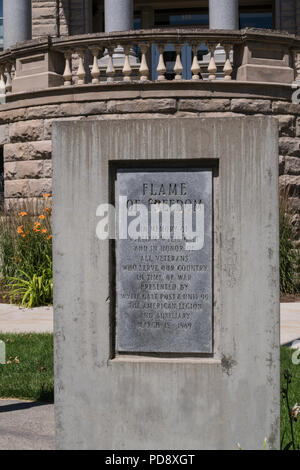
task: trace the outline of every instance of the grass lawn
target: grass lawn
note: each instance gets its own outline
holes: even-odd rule
[[[7,364],[0,364],[0,397],[4,398],[6,397],[39,400],[52,402],[54,397],[53,384],[53,334],[10,334],[0,333],[0,340],[4,341],[6,345],[6,358]]]
[[[292,375],[292,380],[289,386],[289,404],[292,408],[296,403],[300,404],[300,364],[293,364],[291,357],[294,351],[286,347],[281,347],[281,387],[286,386],[286,382],[284,379],[283,373],[286,368]],[[291,440],[291,434],[290,423],[285,399],[281,396],[281,436],[283,436],[283,449]],[[296,446],[300,449],[300,418],[299,416],[297,422],[294,422],[294,434]]]
[[[6,345],[6,360],[10,362],[5,365],[0,365],[0,398],[10,397],[47,401],[53,401],[54,396],[53,387],[53,334],[0,334],[0,340],[4,341]],[[291,407],[300,402],[300,365],[293,364],[291,358],[293,350],[285,347],[281,347],[281,386],[286,385],[283,376],[283,370],[288,369],[292,375],[292,381],[290,385],[289,399]],[[291,439],[291,435],[290,424],[285,401],[281,395],[281,434],[283,437],[283,448]],[[300,447],[300,417],[297,422],[294,422],[294,432],[296,444]]]

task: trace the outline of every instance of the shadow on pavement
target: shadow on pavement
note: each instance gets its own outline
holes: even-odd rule
[[[17,402],[19,403],[14,403],[3,405],[0,404],[0,413],[7,412],[23,410],[30,408],[40,406],[49,405],[52,403],[42,402]]]
[[[288,347],[292,347],[293,344],[296,343],[300,344],[300,337],[298,338],[297,338],[293,340],[281,345],[282,346]],[[295,349],[299,349],[299,346],[295,348]]]

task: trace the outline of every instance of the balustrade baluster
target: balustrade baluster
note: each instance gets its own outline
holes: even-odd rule
[[[79,50],[78,48],[78,55],[79,61],[77,73],[78,81],[77,80],[77,85],[83,85],[85,82],[86,72],[84,68],[84,60],[85,50],[84,48],[80,48]]]
[[[216,45],[214,42],[213,44],[208,42],[207,44],[211,57],[210,56],[210,61],[208,67],[209,76],[208,79],[211,80],[215,80],[216,78],[217,67],[215,61],[214,57],[215,53]]]
[[[113,62],[113,57],[114,47],[108,47],[107,51],[108,53],[108,62],[106,72],[107,78],[107,82],[113,82],[114,80],[115,70]]]
[[[224,79],[227,80],[231,80],[231,75],[233,70],[232,67],[230,60],[230,54],[232,47],[232,45],[230,44],[222,44],[223,47],[225,51],[226,57],[226,59],[223,70],[224,74]]]
[[[63,75],[64,80],[64,84],[65,86],[69,86],[72,85],[72,80],[71,61],[72,51],[70,50],[64,52],[65,62],[65,67]]]
[[[157,68],[158,78],[159,82],[160,81],[166,80],[165,73],[166,73],[166,69],[164,61],[163,52],[164,54],[164,45],[158,45],[159,56],[159,60]]]
[[[176,59],[174,67],[175,76],[175,80],[180,80],[182,79],[183,65],[182,67],[181,56],[181,50],[182,46],[180,45],[175,45],[176,57]]]
[[[147,60],[146,56],[149,45],[147,44],[142,44],[138,47],[140,47],[141,53],[141,62],[139,70],[140,78],[141,81],[145,81],[149,79],[149,69],[147,64]]]
[[[99,81],[100,71],[98,64],[98,60],[99,50],[101,50],[97,47],[93,46],[91,47],[90,48],[91,52],[93,55],[93,65],[91,71],[92,80],[92,84],[99,84],[100,80]]]
[[[131,68],[129,60],[130,46],[124,46],[124,52],[125,56],[124,65],[122,71],[124,76],[123,77],[123,81],[131,81],[131,78],[132,68]]]
[[[194,45],[192,46],[193,54],[193,60],[191,68],[192,75],[192,79],[194,80],[198,80],[200,79],[199,74],[201,74],[201,68],[199,64],[197,55],[198,49],[198,45]]]

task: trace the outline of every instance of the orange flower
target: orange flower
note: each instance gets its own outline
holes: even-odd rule
[[[35,233],[40,232],[40,229],[39,229],[35,227],[33,227],[33,230]]]
[[[47,198],[51,197],[51,194],[50,193],[46,193],[42,196],[45,198]]]
[[[23,217],[29,214],[26,213],[28,212],[23,211],[21,211],[18,215]]]
[[[45,234],[49,231],[46,229],[42,229],[42,233],[46,233]]]
[[[19,234],[25,233],[23,231],[23,225],[19,226],[18,225],[16,232],[17,230],[18,235]]]
[[[43,220],[44,218],[45,220],[45,215],[43,214],[42,213],[39,217],[39,219]]]
[[[52,209],[51,207],[45,207],[44,210],[45,213],[51,213]]]
[[[48,240],[52,239],[52,235],[50,235],[47,237],[47,241]]]
[[[41,226],[40,222],[35,222],[34,227],[37,228],[41,227]]]
[[[22,238],[25,238],[27,236],[25,235],[27,234],[23,233],[21,234]]]

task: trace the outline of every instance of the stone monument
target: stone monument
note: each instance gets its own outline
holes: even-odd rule
[[[239,442],[244,449],[261,449],[265,436],[271,448],[279,448],[279,255],[277,122],[273,118],[257,116],[242,118],[177,118],[54,123],[53,134],[55,368],[55,392],[56,440],[58,449],[236,449]]]

